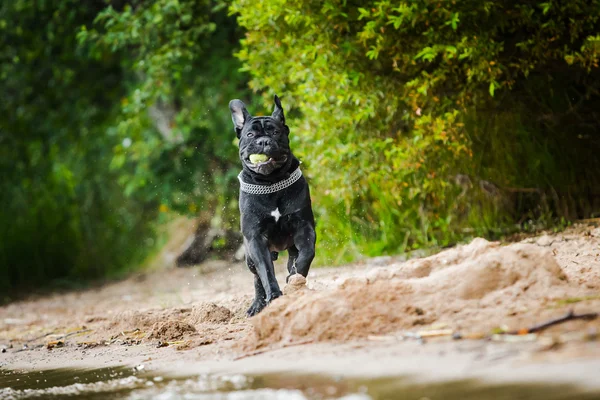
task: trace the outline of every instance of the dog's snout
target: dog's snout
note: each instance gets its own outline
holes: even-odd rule
[[[263,147],[263,148],[268,146],[270,145],[272,141],[270,138],[266,137],[261,137],[256,140],[256,144],[259,146]]]

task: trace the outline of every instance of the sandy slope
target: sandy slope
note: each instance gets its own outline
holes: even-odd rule
[[[577,313],[600,312],[600,228],[580,225],[561,233],[528,239],[504,246],[480,239],[426,258],[402,262],[387,257],[341,268],[313,269],[306,285],[287,286],[286,293],[255,318],[247,319],[243,315],[252,298],[252,278],[243,265],[212,262],[193,269],[163,269],[99,288],[17,302],[0,308],[0,345],[7,348],[0,356],[0,367],[38,369],[71,366],[96,367],[119,364],[137,364],[181,374],[196,372],[237,372],[252,373],[286,371],[371,376],[414,374],[429,379],[481,376],[509,379],[577,381],[600,386],[594,371],[600,371],[600,320],[567,322],[535,335],[488,338],[494,330],[524,328],[562,315],[572,309]],[[433,329],[444,336],[428,337]],[[462,335],[462,340],[453,340],[449,334]]]

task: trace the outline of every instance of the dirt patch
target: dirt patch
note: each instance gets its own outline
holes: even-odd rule
[[[164,341],[168,341],[181,339],[188,335],[197,333],[196,328],[190,324],[186,322],[177,320],[170,320],[163,322],[159,322],[154,325],[148,337],[150,339],[158,339]]]
[[[232,330],[226,329],[219,329],[220,325],[228,324],[234,315],[231,310],[225,307],[211,302],[207,302],[188,308],[177,308],[162,310],[153,309],[138,311],[126,311],[116,315],[104,329],[109,332],[124,332],[124,338],[129,332],[139,331],[144,334],[146,339],[158,339],[162,341],[169,341],[181,339],[192,334],[201,333],[201,338],[194,341],[201,345],[214,342],[228,336]]]
[[[192,311],[191,317],[189,322],[195,325],[201,323],[226,323],[230,321],[233,317],[233,313],[228,308],[218,305],[214,303],[205,303],[198,306],[195,306]]]
[[[264,311],[252,319],[253,332],[244,343],[246,349],[305,341],[349,340],[438,322],[457,330],[468,332],[474,330],[487,331],[493,328],[501,321],[517,321],[519,315],[530,315],[554,300],[581,293],[580,287],[570,285],[551,251],[535,245],[521,243],[504,246],[481,239],[477,239],[468,245],[449,250],[428,258],[375,269],[364,275],[343,278],[327,291],[297,291],[276,300]]]
[[[168,320],[181,320],[189,316],[192,310],[191,308],[172,308],[174,309],[160,310],[153,309],[147,310],[128,310],[117,314],[110,322],[108,329],[113,330],[118,329],[123,331],[126,330],[130,330],[139,329],[143,331],[153,327],[158,323]]]
[[[333,268],[312,268],[307,280],[294,277],[285,285],[287,273],[285,256],[276,263],[277,276],[286,295],[276,300],[256,318],[247,319],[245,314],[254,297],[252,275],[244,265],[212,261],[193,268],[163,268],[146,272],[141,279],[134,277],[90,290],[61,293],[16,302],[0,307],[0,348],[6,349],[0,357],[1,367],[22,366],[34,368],[71,365],[76,360],[93,364],[135,362],[147,364],[149,358],[165,366],[196,360],[215,362],[260,353],[267,353],[290,344],[317,342],[308,350],[305,345],[286,348],[291,363],[299,353],[316,365],[324,350],[329,349],[337,356],[354,352],[358,345],[367,354],[377,344],[385,348],[386,355],[394,345],[412,356],[432,347],[434,340],[444,345],[439,348],[454,358],[463,352],[464,346],[472,346],[478,364],[496,364],[497,351],[509,351],[517,362],[535,357],[598,357],[597,337],[600,330],[600,321],[570,321],[538,334],[528,348],[543,348],[543,352],[523,353],[523,343],[493,345],[492,341],[437,339],[425,339],[427,346],[402,338],[407,331],[414,333],[429,329],[458,332],[471,338],[490,334],[494,328],[518,329],[555,319],[572,309],[577,313],[600,312],[600,228],[579,224],[563,232],[528,238],[506,246],[480,239],[426,258],[404,261],[402,256],[367,259],[349,266]],[[65,346],[48,352],[47,342],[63,341]],[[157,341],[179,343],[158,348]],[[488,354],[487,361],[480,361],[481,354]],[[373,365],[381,364],[377,355]],[[179,353],[175,349],[193,349]]]
[[[585,288],[599,290],[600,288],[600,228],[596,228],[585,225],[576,225],[568,230],[557,234],[547,234],[540,237],[528,238],[523,242],[531,243],[549,250],[553,255],[556,260],[562,267],[570,282],[575,283]]]

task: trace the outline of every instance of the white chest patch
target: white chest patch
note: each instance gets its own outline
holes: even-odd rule
[[[280,212],[278,208],[275,209],[275,210],[271,212],[271,216],[273,216],[274,217],[276,222],[278,221],[278,220],[281,216]]]

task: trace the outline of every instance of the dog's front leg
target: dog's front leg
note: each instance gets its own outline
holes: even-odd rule
[[[266,297],[267,304],[276,298],[281,296],[282,294],[275,276],[274,268],[266,238],[261,235],[260,236],[247,239],[247,249],[249,257],[254,261],[256,271],[264,289]]]
[[[300,228],[294,235],[294,244],[297,250],[297,257],[295,261],[295,271],[289,271],[290,275],[296,272],[306,277],[307,277],[311,264],[315,256],[316,233],[312,225],[307,224]]]
[[[289,274],[286,278],[286,283],[288,283],[291,276],[297,273],[298,273],[296,264],[299,253],[297,248],[293,244],[288,250],[288,260],[287,267]]]
[[[267,304],[265,299],[266,295],[258,274],[256,268],[254,261],[252,261],[250,257],[246,256],[247,265],[250,270],[254,276],[255,298],[251,306],[247,311],[247,316],[251,317],[257,314],[265,308]]]

